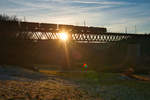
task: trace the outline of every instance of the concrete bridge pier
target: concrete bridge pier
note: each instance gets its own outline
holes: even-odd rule
[[[131,67],[135,67],[140,63],[141,53],[141,44],[135,43],[133,44],[128,44],[127,49],[127,53],[126,60],[125,63],[126,61],[126,66]]]

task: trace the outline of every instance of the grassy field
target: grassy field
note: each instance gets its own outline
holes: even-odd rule
[[[150,82],[148,81],[139,81],[134,79],[130,79],[126,77],[121,76],[120,73],[106,73],[100,72],[102,73],[97,73],[94,71],[72,71],[64,72],[58,71],[40,70],[40,72],[47,74],[60,76],[61,77],[69,79],[72,81],[76,82],[82,88],[89,91],[89,93],[95,96],[103,98],[101,99],[104,100],[150,100]]]

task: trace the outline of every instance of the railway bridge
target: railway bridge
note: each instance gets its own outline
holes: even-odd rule
[[[60,39],[60,37],[59,33],[65,32],[68,33],[70,40],[78,42],[84,42],[82,41],[91,42],[113,42],[122,40],[126,40],[130,38],[134,38],[134,39],[138,38],[142,38],[149,39],[149,35],[142,34],[138,34],[120,33],[115,33],[107,32],[107,28],[95,27],[78,26],[70,25],[57,24],[39,23],[26,22],[8,21],[1,21],[0,25],[1,31],[1,39],[7,38],[23,40],[34,40],[32,41],[38,40],[36,41],[43,40],[51,40]]]
[[[119,33],[107,32],[107,28],[97,27],[78,26],[70,25],[57,24],[43,23],[23,22],[15,21],[0,21],[0,48],[1,46],[0,53],[0,64],[14,64],[18,65],[35,64],[56,64],[66,66],[70,66],[70,62],[75,64],[76,62],[81,63],[89,63],[89,64],[101,62],[102,63],[112,63],[110,64],[118,63],[119,59],[121,63],[124,59],[123,58],[128,59],[128,56],[133,55],[134,57],[129,58],[136,58],[141,55],[141,48],[147,47],[147,44],[150,40],[150,34],[137,34],[123,33]]]

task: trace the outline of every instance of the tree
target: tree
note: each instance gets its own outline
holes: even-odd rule
[[[0,14],[0,21],[22,21],[20,20],[15,16],[9,16],[5,14]]]

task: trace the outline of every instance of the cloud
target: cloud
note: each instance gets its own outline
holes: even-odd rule
[[[81,0],[83,1],[73,1],[71,2],[77,3],[90,4],[94,4],[107,5],[125,5],[130,4],[132,3],[125,2],[121,2],[107,1],[85,1]]]
[[[10,8],[1,8],[0,11],[4,11],[10,13],[8,14],[13,14],[21,16],[26,16],[26,19],[29,21],[43,22],[56,23],[66,24],[83,25],[83,21],[86,20],[87,25],[92,26],[105,26],[111,28],[111,31],[115,31],[122,32],[124,31],[124,27],[133,27],[136,25],[140,27],[141,28],[139,28],[141,32],[144,32],[144,29],[150,31],[146,25],[148,25],[149,17],[150,19],[149,8],[149,4],[142,3],[138,4],[134,2],[128,2],[124,0],[120,1],[112,0],[92,0],[43,0],[9,0],[9,3],[14,3],[17,5],[21,5],[17,7],[12,9]],[[133,28],[129,28],[129,32],[134,32]]]
[[[62,9],[61,7],[69,6],[73,6],[72,4],[77,4],[74,6],[81,6],[80,4],[86,4],[82,6],[84,6],[87,4],[95,4],[93,5],[95,6],[97,4],[101,6],[112,5],[125,5],[132,4],[134,3],[122,2],[106,1],[93,1],[95,0],[91,1],[87,0],[86,1],[80,0],[42,0],[42,3],[41,0],[35,0],[37,1],[29,0],[8,0],[11,2],[16,3],[16,4],[30,7],[39,8],[52,8],[56,6],[58,7],[60,6],[59,10],[60,9]],[[90,7],[89,5],[87,6]]]
[[[28,1],[30,0],[8,0],[11,2],[15,3],[19,5],[21,5],[25,7],[36,8],[50,8],[51,6],[47,3],[41,2],[37,2],[32,0]],[[32,2],[31,3],[31,1],[32,1]]]

